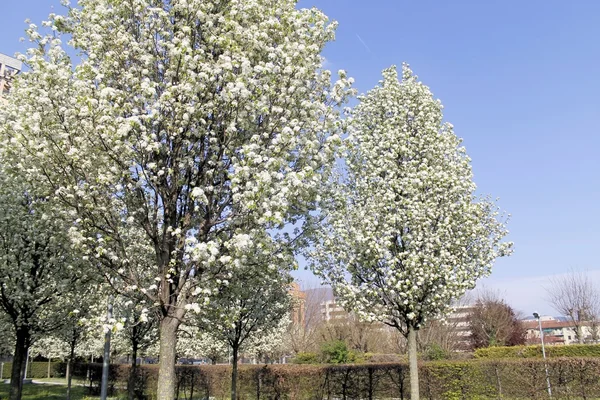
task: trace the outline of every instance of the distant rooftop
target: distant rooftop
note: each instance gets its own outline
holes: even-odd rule
[[[22,62],[14,58],[9,56],[2,53],[0,53],[0,64],[1,64],[12,69],[17,69],[15,70],[21,71],[22,67]]]

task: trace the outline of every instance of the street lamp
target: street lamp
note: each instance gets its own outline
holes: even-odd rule
[[[102,374],[101,383],[101,400],[106,400],[108,393],[108,382],[110,362],[110,355],[111,329],[109,328],[105,333],[105,338],[103,358]],[[113,311],[112,296],[109,296],[108,300],[107,311],[107,324],[111,324],[111,320],[113,317]]]
[[[541,343],[544,362],[546,379],[547,384],[547,388],[549,396],[552,397],[551,385],[550,382],[547,363],[546,358],[545,348],[544,341],[544,336],[541,323],[540,315],[536,312],[534,312],[533,315],[536,320],[537,318],[539,328]]]

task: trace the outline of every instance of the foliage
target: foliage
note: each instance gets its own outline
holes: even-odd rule
[[[177,350],[178,357],[193,358],[200,358],[205,357],[210,359],[213,364],[222,359],[227,359],[228,347],[227,342],[210,334],[210,332],[202,331],[194,326],[183,325],[178,333]]]
[[[12,158],[10,164],[24,172],[27,180],[49,186],[46,193],[66,206],[74,220],[68,231],[72,240],[87,258],[96,260],[119,289],[143,293],[160,311],[162,386],[161,396],[172,399],[170,377],[173,371],[176,331],[187,310],[204,308],[212,295],[236,273],[235,268],[246,259],[248,245],[272,256],[296,244],[294,235],[280,231],[286,223],[299,223],[313,207],[342,132],[339,110],[350,94],[352,81],[342,70],[334,83],[330,72],[322,68],[321,49],[334,38],[336,25],[317,9],[297,9],[293,0],[243,1],[79,0],[66,16],[52,14],[44,26],[49,28],[47,36],[32,23],[27,33],[34,46],[22,59],[29,67],[15,82],[8,104],[0,111],[0,145]],[[73,50],[82,57],[71,58]]]
[[[517,314],[505,301],[494,295],[484,294],[477,299],[471,310],[468,317],[469,328],[471,333],[470,339],[473,349],[484,347],[495,346],[513,346],[525,344],[526,336],[526,331]]]
[[[38,378],[48,378],[48,362],[29,362],[28,365],[27,377],[35,379]],[[50,377],[65,377],[65,362],[50,362]],[[10,370],[12,366],[11,362],[4,363],[4,367],[2,379],[10,379]]]
[[[202,313],[198,315],[198,324],[202,330],[208,333],[218,341],[228,344],[234,353],[239,351],[251,354],[267,353],[272,349],[282,344],[284,334],[290,322],[288,316],[292,305],[288,290],[291,277],[285,267],[291,261],[286,257],[272,257],[261,253],[260,248],[255,248],[239,266],[231,277],[210,300]],[[247,246],[254,247],[255,243]]]
[[[370,320],[380,320],[405,331],[408,324],[418,328],[426,318],[436,316],[447,310],[452,299],[456,299],[474,286],[476,279],[489,273],[492,263],[496,258],[510,253],[511,244],[501,241],[507,232],[493,203],[486,200],[476,201],[469,158],[454,133],[452,125],[442,122],[442,107],[408,67],[403,66],[401,83],[394,67],[385,70],[383,82],[363,97],[353,113],[350,134],[345,143],[346,177],[332,186],[330,195],[322,202],[323,228],[318,231],[316,248],[311,253],[313,270],[332,285],[340,299],[362,316]],[[345,280],[348,272],[351,279]]]
[[[433,343],[427,347],[424,353],[424,358],[427,360],[434,361],[445,360],[450,358],[450,353],[441,347],[439,344]]]
[[[474,354],[476,358],[488,359],[511,358],[521,358],[542,357],[542,350],[541,345],[533,345],[531,346],[492,347],[477,349]],[[546,357],[600,357],[600,344],[585,344],[583,345],[553,346],[545,346]]]
[[[348,137],[343,146],[344,168],[328,188],[321,204],[321,213],[313,247],[308,251],[313,271],[331,285],[343,305],[366,321],[380,321],[396,328],[407,336],[411,374],[412,398],[418,400],[418,382],[416,332],[426,320],[444,315],[452,302],[474,287],[477,279],[489,274],[496,258],[510,254],[511,243],[502,242],[507,230],[495,204],[487,199],[477,200],[469,158],[450,124],[443,122],[442,105],[404,64],[400,83],[395,66],[383,71],[383,79],[378,86],[359,98],[360,102],[353,111]]]
[[[404,363],[387,363],[381,364],[341,365],[240,365],[240,398],[283,398],[300,399],[345,398],[350,399],[365,398],[408,398],[408,366]],[[422,379],[421,396],[430,399],[455,399],[546,398],[546,385],[543,359],[490,359],[486,360],[425,362],[419,366]],[[600,398],[600,358],[553,358],[547,361],[554,398]],[[189,398],[190,392],[203,398],[223,399],[230,395],[229,391],[231,366],[217,365],[213,366],[177,366],[176,380],[180,398]],[[144,372],[149,399],[156,399],[151,394],[156,383],[157,367],[144,365],[140,367]],[[128,366],[120,366],[112,370],[116,387],[127,380]]]
[[[349,351],[346,342],[339,340],[323,343],[321,349],[321,353],[322,361],[326,363],[337,364],[343,364],[349,362]]]
[[[317,353],[307,352],[298,352],[293,359],[293,363],[298,364],[317,364],[320,362],[320,358],[318,354]]]

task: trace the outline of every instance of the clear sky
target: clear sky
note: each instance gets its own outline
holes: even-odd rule
[[[545,302],[543,286],[548,286],[548,276],[564,273],[570,268],[593,270],[600,283],[600,265],[597,254],[600,243],[600,169],[598,119],[600,112],[600,23],[600,2],[593,0],[571,2],[550,0],[458,1],[348,0],[300,0],[299,7],[317,6],[339,23],[337,38],[323,53],[331,70],[346,69],[355,79],[359,92],[365,92],[379,82],[381,69],[407,61],[445,106],[445,116],[455,127],[473,161],[475,180],[481,193],[500,198],[499,205],[513,216],[508,225],[515,245],[515,255],[497,262],[492,277],[483,282],[487,287],[499,289],[512,305],[528,314],[535,309],[541,313],[555,314]],[[58,0],[21,0],[3,5],[0,29],[0,51],[10,55],[28,46],[18,40],[23,35],[25,17],[39,24],[54,5],[56,11],[62,10]],[[312,281],[308,272],[298,272],[298,276],[305,281]]]

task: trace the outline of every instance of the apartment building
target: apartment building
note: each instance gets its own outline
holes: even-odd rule
[[[293,300],[293,307],[291,313],[292,324],[293,323],[297,325],[304,326],[306,318],[306,300],[307,296],[306,292],[302,291],[299,285],[295,281],[291,285],[289,292]]]
[[[0,53],[0,101],[9,93],[14,76],[20,72],[22,68],[22,62],[12,57]]]
[[[320,303],[321,311],[321,319],[325,321],[339,320],[346,320],[349,318],[349,314],[340,304],[336,302],[336,298],[331,300],[327,300]]]
[[[541,326],[544,337],[545,344],[556,345],[567,345],[579,343],[576,337],[575,331],[576,331],[574,323],[570,321],[547,316],[541,317]],[[527,332],[526,339],[528,344],[538,344],[541,342],[539,324],[537,320],[523,320],[522,323]],[[584,321],[581,328],[585,343],[592,343],[598,341],[593,338],[598,336],[596,332],[594,336],[594,328],[593,324]]]

